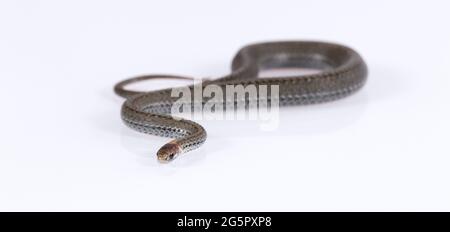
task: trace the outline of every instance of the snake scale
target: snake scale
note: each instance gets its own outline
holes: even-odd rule
[[[223,77],[207,81],[206,84],[214,84],[223,89],[228,85],[256,86],[269,85],[279,85],[279,96],[278,101],[280,106],[310,104],[331,101],[349,95],[362,87],[366,81],[368,70],[366,64],[358,53],[349,47],[332,43],[312,41],[278,41],[253,44],[241,48],[232,60],[232,70],[230,74]],[[129,127],[140,132],[161,136],[173,138],[170,142],[161,147],[157,153],[158,161],[167,162],[172,160],[180,154],[196,149],[206,141],[207,133],[202,126],[192,120],[174,118],[171,114],[171,108],[177,99],[171,96],[172,88],[146,92],[140,92],[128,90],[124,87],[131,83],[156,78],[189,79],[184,77],[165,75],[150,75],[131,78],[118,83],[114,87],[115,92],[119,95],[126,98],[121,110],[121,116],[124,123]],[[262,70],[284,67],[296,67],[317,69],[321,72],[306,75],[258,78],[258,73]],[[234,98],[234,103],[241,101],[248,105],[250,101]],[[202,98],[202,105],[208,100]],[[193,90],[194,84],[187,87]],[[225,97],[222,104],[226,104]]]

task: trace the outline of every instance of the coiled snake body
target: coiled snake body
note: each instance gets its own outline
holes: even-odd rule
[[[307,41],[290,41],[288,42],[273,42],[248,45],[240,49],[232,61],[232,72],[224,77],[207,81],[206,84],[214,84],[223,89],[228,85],[240,85],[244,86],[253,85],[257,87],[263,85],[279,85],[279,105],[298,105],[325,102],[341,98],[354,92],[363,86],[367,77],[367,67],[361,56],[352,49],[345,46],[330,43]],[[183,79],[184,77],[161,75],[150,75],[137,77],[125,80],[117,84],[114,89],[117,94],[126,98],[121,111],[122,119],[127,126],[140,132],[173,138],[175,139],[161,147],[157,153],[158,160],[165,162],[170,161],[180,154],[194,149],[203,144],[207,136],[205,129],[197,123],[186,119],[176,119],[171,116],[171,108],[177,99],[170,96],[173,89],[166,89],[148,92],[137,92],[124,89],[127,84],[148,79],[161,78],[168,78]],[[258,78],[258,72],[261,70],[281,67],[298,67],[319,69],[320,73],[308,75],[266,78]],[[250,105],[249,100],[233,98],[234,103],[243,101]],[[201,99],[202,105],[208,99]],[[193,90],[194,85],[188,87]],[[226,104],[225,98],[222,104]]]

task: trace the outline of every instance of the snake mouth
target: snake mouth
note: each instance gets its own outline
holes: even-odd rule
[[[171,160],[166,159],[159,156],[158,157],[158,162],[163,163],[169,163]]]
[[[176,155],[177,154],[171,154],[167,155],[157,155],[157,158],[159,162],[164,163],[168,163],[174,159],[175,159]]]

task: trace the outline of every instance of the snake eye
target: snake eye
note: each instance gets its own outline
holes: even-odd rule
[[[169,159],[172,160],[174,158],[175,154],[176,153],[172,153],[169,155]]]

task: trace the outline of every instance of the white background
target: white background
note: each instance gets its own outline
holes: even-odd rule
[[[450,116],[450,6],[447,1],[220,1],[33,1],[1,0],[0,8],[0,210],[67,211],[204,211],[450,211],[450,150],[449,146]],[[241,46],[259,41],[313,39],[343,43],[356,49],[367,61],[370,71],[367,85],[358,93],[340,101],[318,105],[281,109],[279,129],[270,133],[259,131],[257,122],[211,121],[199,122],[207,129],[209,137],[205,145],[167,165],[158,164],[155,157],[156,150],[168,139],[137,133],[125,127],[120,119],[120,107],[123,101],[112,92],[113,85],[124,78],[145,73],[164,73],[189,75],[199,77],[218,77],[228,73],[232,57]],[[171,86],[167,83],[149,84],[152,88]]]

